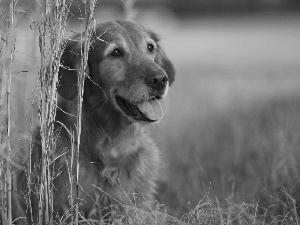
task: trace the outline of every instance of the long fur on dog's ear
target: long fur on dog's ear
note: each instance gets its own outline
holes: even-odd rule
[[[148,31],[150,30],[147,31],[150,36],[156,43],[157,47],[157,51],[155,59],[155,62],[165,71],[168,76],[170,86],[174,81],[175,77],[175,69],[173,65],[166,55],[164,51],[160,45],[159,44],[159,38],[157,34],[152,31]]]
[[[78,80],[78,74],[80,66],[81,52],[81,48],[85,44],[78,40],[66,40],[65,48],[60,61],[61,65],[59,71],[59,82],[57,88],[58,93],[64,98],[69,100],[75,97],[77,93],[78,85],[77,86]]]

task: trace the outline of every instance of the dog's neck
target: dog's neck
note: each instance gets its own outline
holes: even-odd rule
[[[110,101],[106,101],[91,110],[86,108],[84,113],[86,117],[86,122],[95,127],[95,132],[97,129],[97,137],[95,140],[91,140],[90,135],[86,134],[85,140],[88,141],[88,144],[95,154],[93,155],[98,155],[105,167],[104,171],[108,169],[108,171],[115,170],[121,167],[128,167],[128,158],[132,158],[132,156],[138,154],[139,150],[143,144],[140,140],[145,140],[141,136],[147,135],[145,128],[139,123],[131,121],[118,110],[116,108]]]
[[[88,148],[82,150],[87,152],[87,155],[99,155],[99,158],[108,160],[103,164],[111,164],[115,161],[117,165],[120,165],[120,161],[124,161],[124,157],[136,153],[142,144],[140,141],[144,139],[139,137],[147,135],[148,134],[145,128],[139,123],[131,121],[118,110],[115,107],[111,102],[99,99],[90,99],[83,102],[82,115],[81,143]],[[61,122],[67,122],[66,127],[71,128],[73,131],[76,127],[76,117],[71,115],[77,115],[77,99],[68,101],[64,101],[59,104],[60,108],[64,111],[58,110],[58,118],[62,118]],[[85,129],[86,125],[90,129]],[[92,150],[94,153],[90,154]],[[65,133],[64,136],[69,134]]]

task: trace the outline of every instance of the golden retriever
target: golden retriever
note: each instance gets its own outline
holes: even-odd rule
[[[82,125],[80,148],[79,191],[79,210],[87,215],[94,209],[95,205],[106,208],[119,203],[127,205],[132,204],[141,205],[142,200],[153,200],[160,169],[160,155],[158,150],[147,130],[147,125],[161,120],[163,116],[161,101],[167,94],[169,87],[174,80],[175,69],[160,46],[158,36],[153,32],[132,22],[124,21],[117,21],[98,24],[92,37],[88,58],[87,75],[85,79],[81,121]],[[68,167],[65,163],[69,154],[63,154],[70,150],[70,136],[66,129],[75,131],[77,104],[77,80],[83,43],[81,39],[82,35],[78,34],[67,41],[61,60],[62,66],[59,71],[59,84],[57,89],[61,98],[58,102],[56,132],[59,133],[56,143],[55,155],[58,156],[55,163],[54,196],[54,209],[61,215],[65,214],[70,207],[70,186]],[[37,169],[41,158],[41,149],[40,145],[35,145],[32,158]],[[38,211],[37,204],[33,199],[33,211]]]

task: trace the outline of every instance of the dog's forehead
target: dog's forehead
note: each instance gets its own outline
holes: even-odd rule
[[[109,42],[107,43],[116,42],[124,42],[128,43],[133,42],[137,44],[138,43],[142,43],[146,40],[150,38],[149,34],[147,32],[143,27],[128,21],[116,21],[118,22],[108,23],[101,26],[101,32],[103,32],[99,35],[102,36],[104,41]]]

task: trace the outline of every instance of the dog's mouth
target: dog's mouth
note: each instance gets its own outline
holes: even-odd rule
[[[115,96],[115,99],[117,104],[124,113],[135,120],[140,121],[150,122],[154,122],[158,121],[162,119],[164,114],[163,111],[160,101],[163,98],[160,96],[156,96],[151,98],[151,99],[143,101],[137,103],[133,103],[119,96]]]

